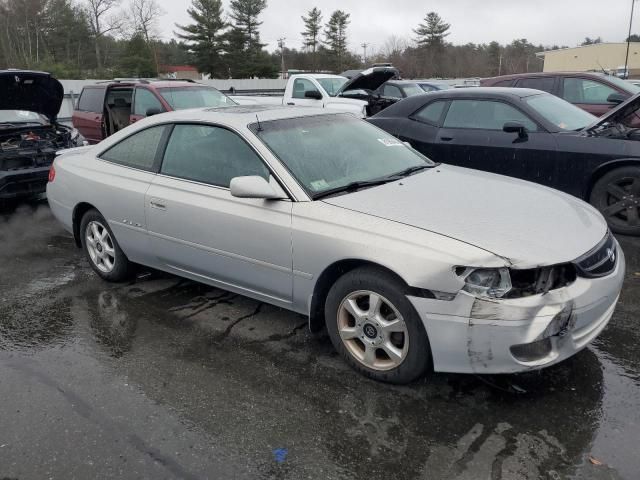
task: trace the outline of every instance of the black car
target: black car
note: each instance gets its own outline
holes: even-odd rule
[[[552,187],[588,201],[602,212],[614,232],[640,236],[640,136],[639,119],[640,95],[633,97],[600,119],[561,99],[539,90],[509,88],[474,88],[448,90],[408,98],[393,105],[368,120],[409,144],[435,161],[512,176]]]
[[[58,150],[77,146],[78,133],[75,129],[57,123],[56,118],[62,104],[64,93],[61,83],[48,73],[17,70],[0,70],[0,203],[15,199],[33,197],[45,192],[49,168],[53,161]]]
[[[423,80],[389,80],[379,87],[375,92],[383,97],[401,99],[430,92],[444,90],[450,88],[448,85],[440,83],[436,83]]]

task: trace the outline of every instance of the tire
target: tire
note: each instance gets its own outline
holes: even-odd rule
[[[594,185],[590,198],[590,203],[602,213],[613,232],[621,234],[640,236],[640,166],[627,166],[615,169],[602,176]]]
[[[92,268],[102,279],[112,282],[121,282],[131,278],[133,271],[133,266],[124,253],[117,242],[113,233],[104,217],[96,209],[91,209],[82,217],[80,228],[80,235],[82,248]]]
[[[404,287],[390,274],[382,270],[369,267],[363,267],[351,271],[339,278],[328,293],[325,303],[325,321],[330,338],[335,348],[352,368],[370,378],[380,381],[397,384],[406,384],[423,375],[431,365],[431,353],[428,338],[421,319],[406,295]]]

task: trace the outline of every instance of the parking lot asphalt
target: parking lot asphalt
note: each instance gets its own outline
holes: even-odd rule
[[[197,479],[549,479],[640,479],[640,352],[638,324],[640,285],[640,239],[621,238],[629,266],[625,287],[613,320],[595,344],[564,363],[540,372],[499,376],[432,374],[411,386],[399,387],[373,382],[350,370],[336,354],[326,336],[309,334],[304,317],[227,292],[145,269],[130,284],[106,284],[94,274],[69,235],[57,223],[44,203],[0,215],[0,479],[176,478]]]

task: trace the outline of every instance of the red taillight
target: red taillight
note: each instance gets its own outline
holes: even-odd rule
[[[48,175],[48,182],[50,183],[54,181],[56,173],[55,168],[53,163],[50,167]]]

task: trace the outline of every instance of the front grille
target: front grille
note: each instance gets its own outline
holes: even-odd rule
[[[615,241],[611,232],[607,232],[605,238],[593,249],[584,255],[577,259],[574,263],[579,276],[589,278],[594,278],[603,277],[613,272],[617,264],[618,254]]]

